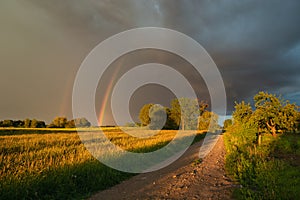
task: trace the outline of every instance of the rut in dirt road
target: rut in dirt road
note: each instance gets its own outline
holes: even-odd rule
[[[170,165],[157,171],[138,175],[111,188],[100,192],[91,197],[92,200],[101,199],[231,199],[232,190],[234,185],[229,178],[227,178],[224,168],[225,146],[224,148],[223,136],[220,136],[213,150],[205,157],[201,163],[197,164],[194,162],[198,157],[199,150],[202,143],[202,141],[191,146],[182,157]]]

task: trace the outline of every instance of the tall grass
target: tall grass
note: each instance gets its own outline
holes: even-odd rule
[[[241,188],[235,191],[235,197],[238,199],[299,199],[300,195],[300,135],[293,135],[285,134],[275,138],[267,134],[263,136],[262,144],[258,147],[255,142],[256,134],[255,136],[256,131],[253,129],[241,126],[232,126],[225,134],[225,143],[227,152],[226,161],[226,166],[227,172],[233,176],[241,185]]]
[[[86,150],[77,133],[68,133],[32,134],[9,135],[0,136],[0,199],[81,199],[87,197],[94,192],[112,186],[129,177],[135,175],[118,171],[110,168],[102,164],[97,160]],[[115,144],[127,150],[139,152],[146,152],[155,150],[167,144],[175,137],[176,131],[162,131],[153,136],[146,139],[139,139],[128,135],[117,129],[109,129],[105,130],[106,136]],[[205,136],[201,134],[198,140]],[[182,136],[188,136],[188,132]]]

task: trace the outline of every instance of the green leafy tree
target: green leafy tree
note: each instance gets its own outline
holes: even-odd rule
[[[223,123],[223,128],[226,129],[232,125],[233,124],[232,119],[226,119]]]
[[[32,118],[31,123],[30,127],[33,128],[37,128],[38,124],[38,121],[36,119],[33,119]]]
[[[91,125],[91,123],[85,118],[76,118],[78,119],[74,119],[75,126],[78,127],[90,127]]]
[[[65,117],[56,117],[48,127],[51,128],[65,128],[65,127],[67,123],[67,118]]]
[[[252,120],[257,126],[259,130],[269,130],[272,134],[275,137],[278,130],[285,131],[291,131],[295,129],[297,123],[298,107],[294,104],[292,104],[282,98],[277,96],[273,94],[270,94],[266,92],[260,92],[254,96],[255,106],[256,109],[252,118]]]
[[[36,128],[45,128],[46,127],[46,123],[43,121],[39,121],[38,119],[36,126]]]
[[[249,120],[252,115],[253,112],[251,107],[249,103],[247,104],[243,101],[240,103],[235,102],[235,111],[233,113],[233,117],[234,123],[239,123],[243,124],[248,123]]]
[[[166,109],[167,119],[166,123],[164,127],[164,129],[169,130],[178,130],[179,128],[179,127],[175,121],[172,117],[172,113],[170,108],[164,108]]]
[[[18,120],[14,121],[13,122],[13,127],[21,128],[24,127],[24,121]]]
[[[31,120],[27,118],[27,119],[24,120],[24,127],[26,128],[30,128],[31,126]]]
[[[150,108],[149,113],[150,121],[149,128],[153,130],[159,129],[163,129],[164,125],[165,126],[167,119],[167,117],[166,108],[160,105],[156,104]]]
[[[199,118],[198,125],[198,129],[201,130],[208,130],[210,127],[210,130],[215,130],[219,128],[218,121],[218,115],[213,112],[205,111]]]
[[[67,122],[65,126],[65,128],[75,128],[76,126],[75,125],[75,121],[73,120],[71,120]]]
[[[185,98],[178,98],[180,99],[176,99],[172,100],[171,105],[171,117],[177,125],[182,127],[180,128],[183,130],[196,130],[197,128],[197,123],[200,112],[199,103],[197,99]]]
[[[147,104],[143,106],[140,111],[139,116],[140,121],[142,125],[142,126],[146,126],[150,124],[150,120],[149,111],[154,104]]]
[[[13,127],[13,120],[4,120],[2,123],[2,127]]]

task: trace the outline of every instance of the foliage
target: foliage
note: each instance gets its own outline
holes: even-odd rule
[[[143,126],[148,126],[149,124],[150,129],[159,129],[159,127],[165,129],[177,130],[180,125],[182,130],[196,130],[198,126],[197,121],[198,123],[198,117],[203,114],[208,106],[208,104],[202,101],[198,101],[197,99],[183,98],[178,99],[172,99],[170,108],[166,107],[154,107],[154,104],[147,104],[142,107],[139,114],[139,118]],[[164,122],[164,125],[160,124]]]
[[[256,132],[256,128],[251,128],[241,124],[235,124],[229,128],[224,135],[226,150],[226,170],[232,177],[238,181],[241,187],[235,191],[235,199],[297,199],[300,195],[300,181],[298,177],[300,177],[300,136],[293,134],[285,134],[275,138],[269,135],[264,135],[262,145],[258,146],[255,144]]]
[[[146,126],[150,124],[149,109],[150,111],[150,108],[155,104],[147,104],[143,106],[140,111],[139,116],[140,121],[142,125],[142,126]]]
[[[197,99],[183,98],[178,98],[180,99],[176,99],[172,100],[171,105],[171,118],[175,121],[178,126],[181,126],[182,130],[196,130],[197,126],[198,118],[200,115],[199,103]]]
[[[40,121],[35,119],[25,119],[24,121],[20,120],[8,120],[0,121],[0,127],[6,127],[23,128],[45,128],[46,126],[45,122],[44,121]]]
[[[199,122],[198,129],[201,130],[215,130],[219,128],[218,121],[218,115],[212,112],[206,111],[199,117]]]
[[[67,119],[66,117],[57,117],[47,126],[50,128],[65,128],[66,125],[68,120]]]
[[[277,130],[286,131],[290,131],[295,130],[296,126],[297,114],[297,107],[295,104],[291,104],[280,97],[277,97],[276,95],[263,92],[259,92],[258,94],[254,96],[255,106],[256,109],[253,115],[252,119],[257,126],[261,130],[269,130],[275,137]]]
[[[255,109],[253,111],[249,103],[247,104],[243,101],[240,103],[236,103],[235,108],[233,115],[234,123],[247,125],[247,126],[256,128],[259,135],[263,132],[271,132],[274,137],[277,132],[290,131],[296,131],[298,125],[297,121],[299,120],[299,113],[298,111],[299,107],[293,104],[279,96],[265,92],[260,92],[254,96]]]
[[[76,127],[90,127],[91,125],[91,123],[85,118],[77,118],[73,120]]]
[[[240,103],[235,102],[235,111],[233,113],[233,117],[234,123],[239,123],[243,124],[248,122],[253,112],[250,104],[249,103],[247,104],[243,101]]]
[[[233,123],[232,119],[226,119],[223,123],[223,129],[225,129],[225,130],[229,128]]]
[[[149,111],[149,116],[151,120],[150,121],[149,128],[152,130],[158,130],[163,128],[166,123],[167,119],[166,108],[163,107],[163,106],[156,104],[152,106]]]

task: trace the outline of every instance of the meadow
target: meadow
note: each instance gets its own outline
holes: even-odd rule
[[[224,134],[225,143],[227,152],[226,159],[226,167],[227,171],[240,185],[240,187],[234,191],[234,198],[239,199],[299,199],[300,195],[300,134],[290,133],[279,134],[276,138],[267,133],[263,135],[261,145],[257,145],[256,140],[256,130],[250,127],[234,125]]]
[[[90,154],[81,141],[76,131],[87,132],[96,132],[97,128],[75,130],[77,129],[0,129],[0,199],[81,199],[86,198],[95,192],[112,186],[136,174],[122,172],[108,167],[102,164]],[[124,149],[135,152],[150,152],[160,148],[166,145],[173,139],[177,132],[175,131],[163,130],[148,138],[140,138],[132,137],[117,128],[104,128],[105,135],[115,144]],[[196,135],[195,141],[202,139],[205,135],[202,131]],[[142,130],[143,134],[153,134],[153,131],[147,130]],[[190,135],[187,130],[181,137],[189,137]],[[129,131],[135,131],[134,129]]]

